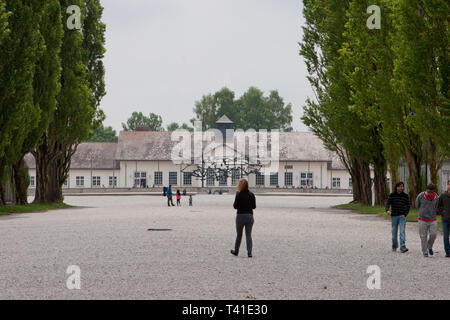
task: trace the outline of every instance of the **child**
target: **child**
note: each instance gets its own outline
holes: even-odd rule
[[[193,206],[193,198],[191,194],[189,197],[189,206]]]
[[[177,190],[176,196],[177,202],[177,206],[181,206],[181,195],[180,190]]]

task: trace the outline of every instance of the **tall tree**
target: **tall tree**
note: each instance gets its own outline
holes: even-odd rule
[[[370,148],[371,144],[370,131],[363,123],[358,115],[349,108],[351,104],[350,85],[345,75],[345,66],[340,55],[339,51],[346,40],[344,34],[345,26],[348,21],[347,11],[350,5],[349,1],[335,0],[304,0],[304,14],[306,21],[300,53],[304,58],[309,74],[308,78],[315,94],[315,101],[308,98],[304,111],[303,121],[323,142],[328,149],[336,153],[351,175],[353,183],[353,196],[355,201],[365,204],[371,204],[370,163]]]
[[[72,1],[60,0],[61,10],[64,14],[69,6],[76,5],[82,10],[82,30],[72,30],[64,23],[64,32],[60,56],[62,69],[61,74],[61,89],[57,99],[57,105],[52,123],[50,124],[46,139],[37,150],[38,157],[48,164],[47,179],[42,179],[45,183],[39,186],[41,199],[35,198],[36,202],[63,202],[62,186],[68,175],[71,159],[79,144],[87,139],[93,130],[98,127],[105,116],[99,108],[101,99],[104,95],[104,69],[101,61],[104,53],[104,25],[101,21],[102,9],[98,1],[86,1],[78,0]]]
[[[39,118],[36,122],[36,126],[29,133],[22,146],[20,159],[13,165],[15,176],[15,182],[17,193],[18,202],[22,204],[26,203],[28,194],[27,192],[26,177],[24,173],[25,164],[24,155],[32,151],[36,158],[37,156],[35,149],[42,141],[45,137],[56,107],[56,98],[60,89],[60,71],[61,67],[59,55],[61,47],[63,30],[62,31],[61,10],[60,5],[58,0],[47,0],[42,2],[42,14],[39,23],[39,29],[45,44],[42,56],[36,63],[36,71],[33,84],[34,96],[34,107],[39,113]],[[42,184],[42,179],[46,179],[47,174],[37,174],[38,179],[37,185]],[[38,172],[43,166],[37,166]]]
[[[411,124],[424,140],[424,146],[430,166],[431,180],[434,184],[438,184],[438,172],[442,167],[444,159],[450,157],[450,147],[448,133],[450,122],[449,112],[450,108],[449,89],[450,84],[449,43],[450,36],[448,15],[450,10],[450,3],[445,0],[428,1],[418,0],[395,0],[393,20],[394,18],[396,29],[396,35],[393,47],[396,53],[395,68],[395,82],[398,92],[404,95],[406,103],[406,108],[416,115],[409,120]],[[420,171],[416,163],[412,173],[419,181],[412,181],[420,184],[420,176],[415,170]],[[407,157],[408,162],[412,161]]]
[[[146,126],[151,131],[165,131],[162,125],[163,123],[162,117],[151,112],[148,117],[141,112],[133,112],[130,118],[128,119],[126,124],[122,122],[122,126],[125,131],[134,131],[140,126]]]
[[[8,20],[9,34],[5,37],[0,45],[0,162],[0,182],[5,183],[5,171],[12,170],[11,166],[21,158],[22,150],[21,146],[39,119],[39,110],[34,106],[33,95],[33,81],[35,74],[37,60],[41,57],[43,49],[43,40],[39,30],[39,22],[42,12],[42,1],[7,1],[1,9],[12,13]],[[4,204],[3,188],[0,188],[0,205]],[[4,31],[5,22],[3,13],[1,25]]]

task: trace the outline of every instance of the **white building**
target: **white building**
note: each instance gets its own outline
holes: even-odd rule
[[[177,188],[195,188],[202,187],[202,180],[191,173],[200,167],[196,165],[176,164],[172,161],[172,152],[178,143],[172,140],[172,132],[130,131],[124,131],[120,133],[118,143],[84,143],[79,146],[77,151],[72,158],[70,173],[64,188],[77,189],[106,188],[160,188],[170,184]],[[247,177],[251,188],[296,188],[341,189],[348,190],[352,188],[350,175],[335,153],[331,152],[325,148],[321,140],[312,133],[308,132],[280,132],[279,137],[279,165],[276,171],[264,175],[252,173]],[[203,187],[208,189],[233,187],[240,175],[232,175],[219,177],[211,175],[203,178]],[[36,174],[34,159],[32,155],[27,155],[26,160],[28,164],[31,181],[31,188],[35,188]],[[446,189],[446,183],[450,178],[450,163],[446,162],[440,173],[441,188]],[[223,117],[217,122],[217,127],[226,136],[225,129],[231,128],[232,124],[228,118]],[[407,182],[407,170],[400,168],[401,179]],[[247,157],[249,151],[252,147],[251,142],[245,152]],[[268,138],[268,150],[271,151],[271,140]],[[217,154],[217,147],[209,152]],[[236,150],[231,147],[236,157]]]

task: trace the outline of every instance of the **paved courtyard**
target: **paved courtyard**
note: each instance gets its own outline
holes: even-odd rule
[[[194,207],[188,207],[184,198],[182,208],[168,208],[161,196],[66,197],[66,202],[78,208],[43,213],[23,214],[0,217],[0,299],[450,299],[450,259],[444,258],[442,236],[438,236],[434,257],[426,259],[421,256],[417,224],[409,223],[407,229],[407,242],[410,252],[404,254],[390,252],[390,221],[373,216],[366,216],[329,208],[333,205],[349,202],[351,198],[337,197],[258,196],[254,230],[254,259],[246,258],[244,237],[241,257],[234,257],[228,252],[233,246],[235,234],[234,224],[233,197],[228,195],[218,196],[202,195],[194,197]],[[66,270],[71,264],[81,267],[81,290],[68,290],[66,286]],[[381,267],[381,290],[369,290],[365,284],[368,278],[367,269],[371,264]],[[167,228],[173,231],[146,231],[150,228]]]

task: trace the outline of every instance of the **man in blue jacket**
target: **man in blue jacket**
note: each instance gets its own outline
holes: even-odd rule
[[[172,185],[169,185],[168,190],[167,188],[166,193],[168,200],[168,205],[170,208],[171,204],[173,206],[175,206],[173,202],[173,196],[172,189]]]
[[[399,181],[396,185],[396,190],[392,193],[390,195],[386,204],[386,210],[387,214],[391,216],[392,226],[392,250],[396,251],[398,247],[398,230],[400,226],[400,250],[403,254],[409,250],[406,247],[406,218],[409,213],[411,205],[409,197],[404,191],[404,183]]]

